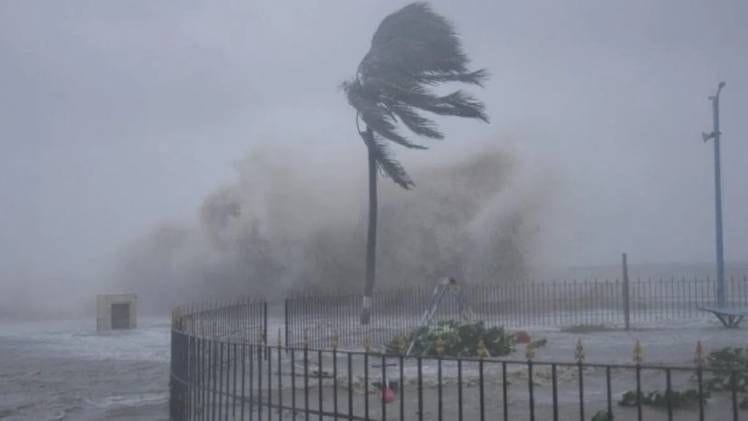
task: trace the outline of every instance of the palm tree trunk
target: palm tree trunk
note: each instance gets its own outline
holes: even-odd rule
[[[369,201],[368,224],[366,252],[366,275],[360,323],[363,325],[368,325],[370,321],[371,305],[371,299],[375,282],[376,266],[377,221],[378,215],[377,172],[377,166],[373,150],[369,147],[367,141],[369,178]],[[367,140],[373,138],[373,133],[371,129],[367,128],[365,135]]]

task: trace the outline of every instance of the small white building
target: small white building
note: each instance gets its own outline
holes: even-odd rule
[[[107,295],[97,295],[97,330],[100,331],[116,329],[132,329],[136,327],[137,303],[137,296],[134,294],[111,294]]]

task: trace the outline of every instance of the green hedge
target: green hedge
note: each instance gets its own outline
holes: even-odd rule
[[[387,351],[391,353],[400,353],[403,342],[409,344],[414,336],[417,337],[410,355],[423,356],[436,356],[440,354],[437,350],[440,338],[443,349],[442,356],[479,357],[479,344],[481,339],[489,356],[502,356],[507,355],[514,351],[515,338],[502,327],[485,327],[484,322],[462,322],[451,320],[449,321],[441,321],[425,327],[419,328],[405,336],[405,338],[399,337],[393,338],[387,346]]]

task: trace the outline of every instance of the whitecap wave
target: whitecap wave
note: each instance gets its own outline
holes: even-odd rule
[[[118,395],[109,396],[93,400],[87,400],[88,404],[96,408],[101,409],[106,411],[124,408],[140,407],[147,406],[165,404],[168,400],[168,394],[164,393],[146,393],[142,394]]]

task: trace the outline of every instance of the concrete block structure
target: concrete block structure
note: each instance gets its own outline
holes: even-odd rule
[[[132,329],[136,327],[137,323],[137,296],[134,294],[112,294],[108,295],[97,295],[97,331],[103,331],[117,329]]]

